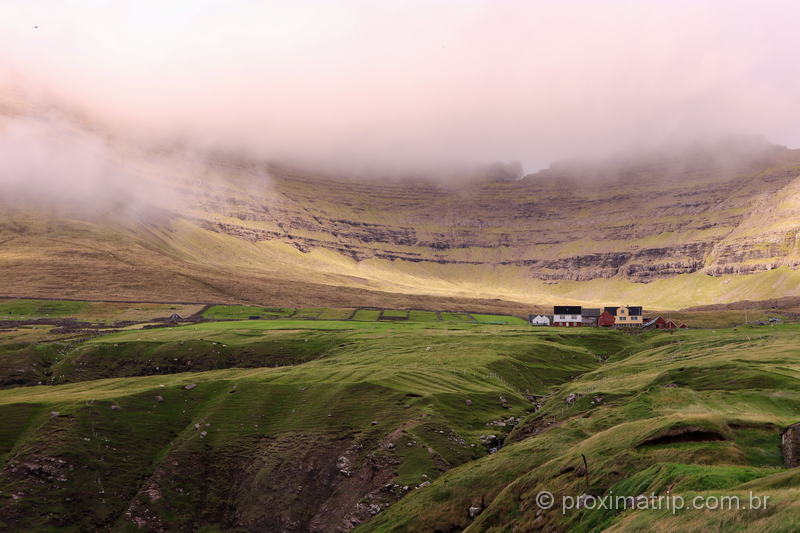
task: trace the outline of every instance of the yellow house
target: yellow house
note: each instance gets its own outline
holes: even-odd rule
[[[615,317],[615,326],[639,326],[643,325],[642,306],[620,306],[618,307],[605,307],[605,311],[607,311]]]

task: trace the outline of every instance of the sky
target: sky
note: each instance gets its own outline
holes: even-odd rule
[[[561,158],[597,156],[629,148],[730,135],[757,135],[791,147],[800,147],[800,36],[797,32],[800,2],[776,0],[638,1],[606,0],[519,1],[509,0],[253,1],[155,0],[0,0],[0,91],[12,87],[34,100],[56,101],[80,110],[121,133],[153,143],[181,139],[197,147],[233,150],[265,158],[291,158],[312,163],[376,168],[419,169],[518,160],[531,172]]]

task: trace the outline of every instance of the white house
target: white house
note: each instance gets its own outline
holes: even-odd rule
[[[582,306],[554,306],[553,326],[575,327],[582,326],[583,319],[582,318]]]
[[[550,326],[551,322],[549,317],[545,315],[530,315],[530,323],[535,326]]]

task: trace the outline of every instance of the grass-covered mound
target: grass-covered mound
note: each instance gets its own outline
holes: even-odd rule
[[[779,445],[781,428],[800,419],[798,326],[637,333],[590,328],[547,328],[483,323],[484,316],[399,310],[382,319],[383,309],[357,309],[346,321],[306,317],[325,308],[304,308],[303,317],[235,320],[122,331],[85,340],[52,335],[40,326],[14,332],[0,346],[0,371],[7,381],[0,395],[0,447],[0,526],[15,531],[74,530],[334,531],[358,526],[360,531],[577,531],[662,529],[795,531],[800,478],[785,468]],[[685,511],[675,515],[656,509],[539,509],[535,496],[545,489],[561,497],[650,494],[683,496],[757,493],[771,498],[768,510]],[[19,387],[14,370],[29,363],[28,386],[40,379],[51,385]],[[371,321],[358,318],[368,311],[377,314]]]
[[[13,425],[4,425],[0,440],[5,465],[0,478],[0,519],[3,527],[29,531],[60,527],[66,530],[135,529],[137,524],[154,529],[185,530],[209,527],[224,530],[327,530],[364,521],[451,469],[475,461],[501,445],[517,421],[535,408],[531,398],[599,366],[598,348],[619,351],[631,341],[616,331],[583,332],[578,342],[558,344],[543,330],[471,323],[434,323],[283,320],[253,320],[242,322],[219,322],[109,334],[68,348],[51,366],[54,379],[70,384],[10,388],[0,392],[0,409]],[[238,358],[234,367],[200,372],[177,364],[191,357],[197,366]],[[298,359],[279,366],[268,364],[280,349]],[[164,365],[155,376],[123,377],[132,373],[149,374],[153,364]]]

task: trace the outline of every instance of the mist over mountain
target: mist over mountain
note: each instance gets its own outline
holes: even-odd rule
[[[114,132],[112,128],[54,106],[6,106],[0,118],[0,150],[5,164],[0,172],[0,257],[5,268],[0,293],[23,296],[45,295],[56,286],[72,297],[120,297],[152,299],[170,294],[179,299],[270,302],[295,301],[301,293],[284,291],[287,282],[312,283],[316,290],[301,297],[351,305],[387,293],[480,299],[500,298],[526,305],[542,305],[561,299],[592,303],[620,294],[652,306],[676,307],[798,294],[798,184],[800,152],[751,137],[730,137],[714,142],[693,142],[555,163],[547,169],[523,177],[518,163],[466,165],[422,173],[367,173],[319,167],[300,160],[269,160],[242,153],[198,148],[189,144],[147,142]],[[357,292],[326,292],[342,286]]]
[[[79,0],[3,0],[0,4],[0,531],[39,532],[399,533],[800,531],[800,44],[797,0],[258,0]]]
[[[197,149],[225,150],[269,160],[291,158],[317,167],[368,174],[418,174],[456,167],[520,161],[528,174],[566,157],[601,157],[639,145],[656,147],[697,141],[706,143],[730,135],[756,135],[792,147],[800,145],[795,126],[800,120],[795,96],[800,92],[797,57],[800,52],[791,15],[797,8],[792,2],[676,2],[580,1],[576,3],[471,1],[464,5],[440,0],[373,3],[351,0],[322,5],[317,2],[200,3],[177,2],[155,14],[143,3],[123,0],[112,4],[93,2],[90,8],[54,3],[11,1],[0,6],[0,86],[18,87],[32,100],[56,101],[124,134],[151,142],[174,143],[176,139]]]

